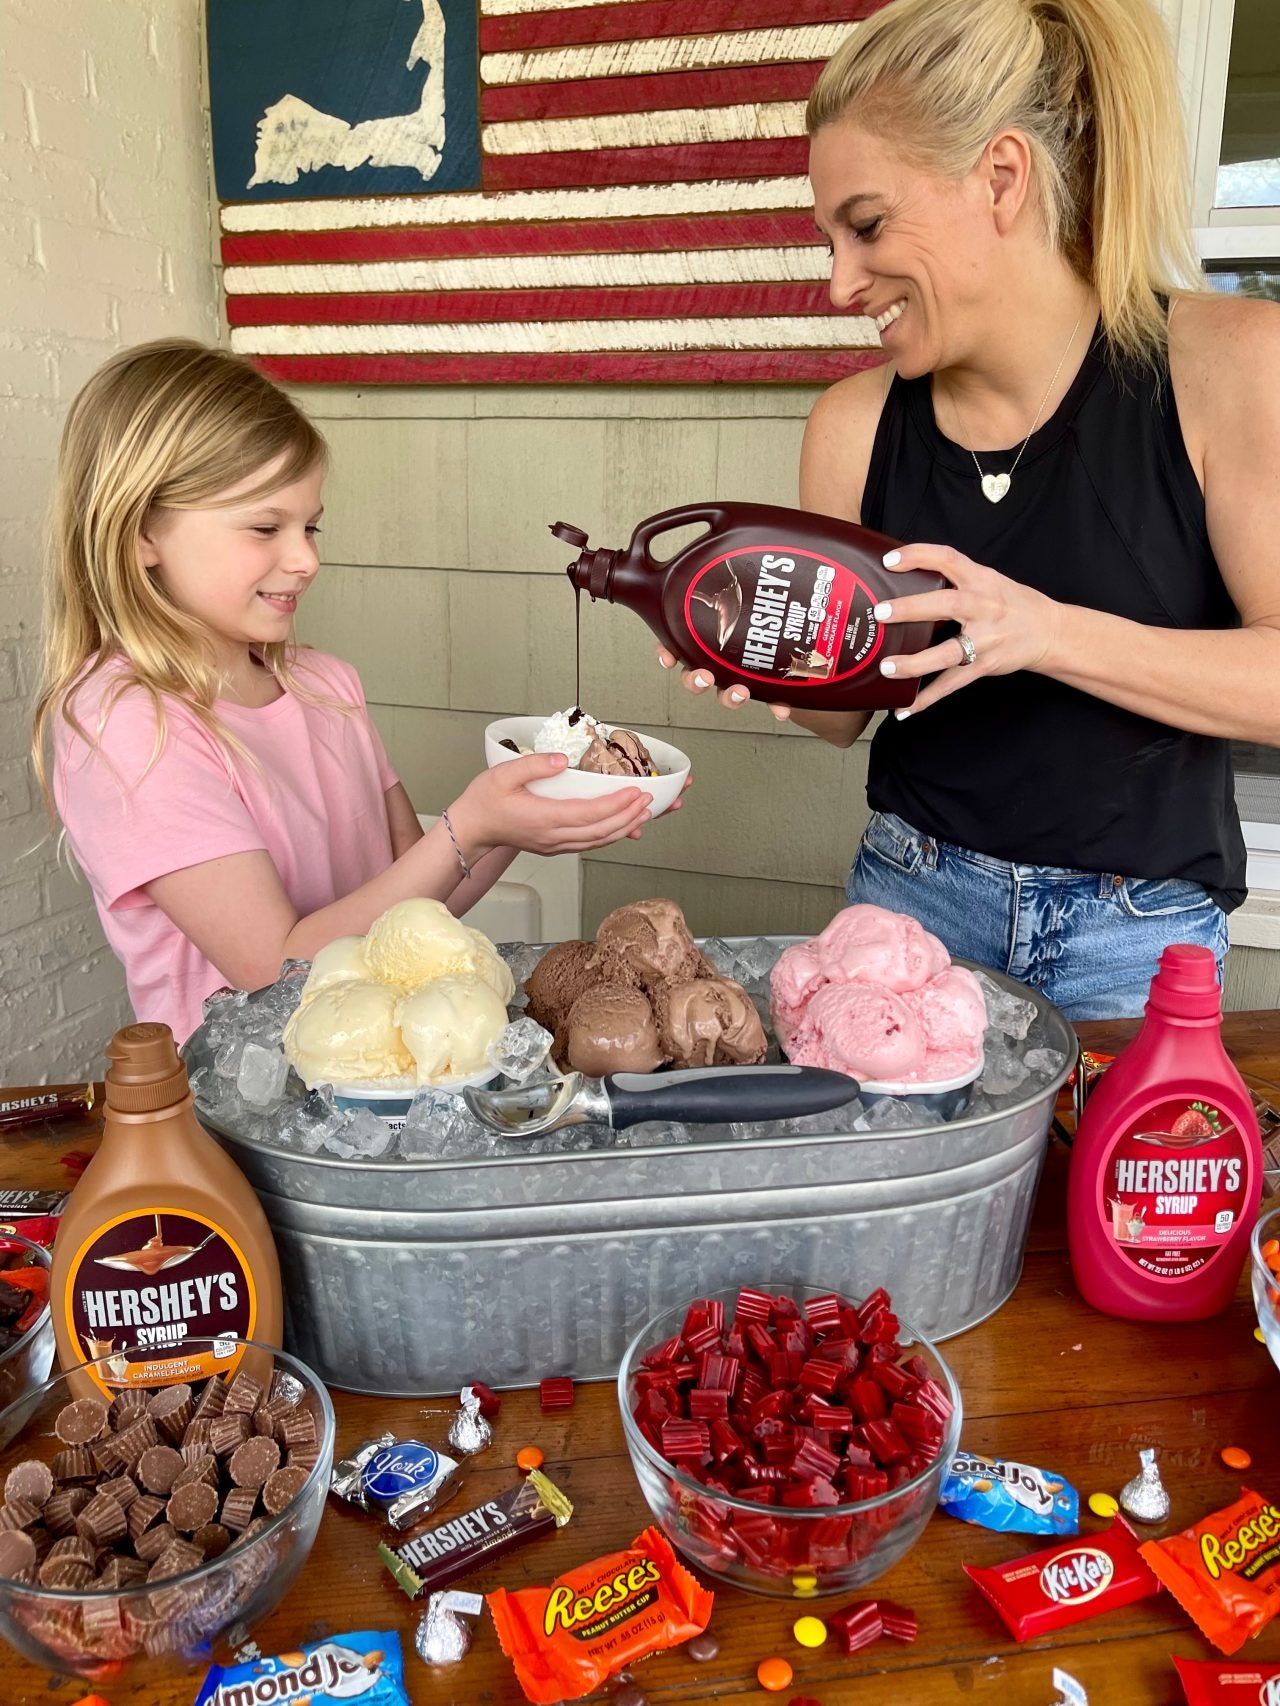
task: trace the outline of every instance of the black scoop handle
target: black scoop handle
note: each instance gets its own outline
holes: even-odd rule
[[[694,1123],[711,1123],[779,1120],[834,1109],[851,1101],[859,1094],[860,1084],[849,1076],[823,1068],[785,1065],[698,1068],[668,1073],[612,1075],[601,1081],[610,1106],[610,1125],[618,1130],[646,1120],[667,1120]]]

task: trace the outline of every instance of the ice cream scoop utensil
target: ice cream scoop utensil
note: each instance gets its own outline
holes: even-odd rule
[[[622,1073],[595,1080],[576,1073],[500,1090],[469,1088],[462,1093],[472,1114],[489,1128],[509,1137],[533,1137],[565,1125],[598,1121],[618,1130],[648,1120],[711,1123],[778,1120],[831,1110],[851,1102],[860,1093],[857,1080],[824,1068],[778,1065],[701,1068],[654,1074]]]

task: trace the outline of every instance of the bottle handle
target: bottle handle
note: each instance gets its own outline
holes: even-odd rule
[[[651,541],[664,533],[703,522],[712,530],[723,524],[726,517],[726,505],[719,503],[695,503],[664,511],[641,522],[633,532],[629,553],[633,558],[642,553],[647,567],[655,571],[665,567],[665,563],[654,558],[650,547]]]

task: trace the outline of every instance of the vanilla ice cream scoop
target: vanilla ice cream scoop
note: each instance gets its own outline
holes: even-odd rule
[[[396,1021],[397,992],[382,983],[349,980],[331,984],[297,1009],[286,1026],[282,1041],[286,1056],[310,1089],[321,1083],[348,1084],[402,1077],[411,1074],[414,1061],[403,1045]]]
[[[304,1005],[325,989],[342,983],[370,980],[370,972],[363,956],[364,938],[355,936],[343,936],[335,939],[319,950],[313,958],[309,975],[304,985],[301,1000]]]
[[[506,1005],[496,992],[477,976],[440,978],[402,997],[394,1012],[405,1045],[412,1055],[418,1083],[437,1082],[478,1072],[486,1066],[486,1050],[507,1025]]]
[[[371,975],[405,993],[437,978],[473,975],[476,969],[476,954],[472,931],[458,921],[443,903],[434,899],[416,898],[393,905],[374,922],[364,940],[364,957]]]
[[[512,1002],[515,992],[515,981],[509,967],[496,951],[489,939],[480,931],[464,926],[472,942],[475,958],[475,975],[491,987],[504,1003]]]

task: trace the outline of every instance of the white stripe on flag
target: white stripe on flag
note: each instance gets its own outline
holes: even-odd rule
[[[480,63],[481,82],[488,86],[639,75],[668,71],[827,59],[857,27],[846,21],[802,26],[737,31],[705,36],[676,36],[482,55]]]
[[[619,4],[638,3],[638,0],[480,0],[480,16],[517,15],[575,9],[602,4]]]
[[[481,141],[485,152],[495,155],[519,155],[601,148],[618,148],[803,136],[805,106],[804,102],[777,102],[547,120],[496,123],[484,128]]]
[[[229,233],[268,231],[328,231],[550,220],[560,221],[794,209],[812,207],[812,191],[806,176],[741,180],[709,180],[704,182],[537,191],[519,191],[485,195],[480,192],[382,198],[280,201],[223,205],[220,211],[222,229]]]
[[[227,267],[223,285],[230,295],[424,291],[428,290],[682,285],[686,284],[826,280],[831,266],[827,249],[817,247],[745,248],[615,254],[597,253],[403,261]]]
[[[727,349],[876,348],[878,341],[870,320],[845,316],[693,319],[660,321],[611,321],[521,322],[478,324],[270,326],[232,329],[232,350],[247,355],[331,354],[335,355],[426,354],[497,354],[617,351]]]

